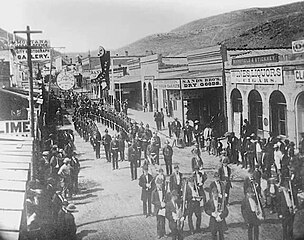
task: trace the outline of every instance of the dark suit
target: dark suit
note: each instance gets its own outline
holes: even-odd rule
[[[287,203],[284,192],[282,191],[278,193],[277,200],[277,208],[279,217],[281,214],[282,218],[283,238],[283,240],[291,240],[292,238],[293,226],[294,214],[290,210],[287,204]],[[298,198],[297,197],[294,193],[294,199]],[[289,196],[290,198],[290,202],[291,200],[291,196]]]
[[[137,159],[137,152],[136,145],[131,145],[128,149],[128,160],[130,163],[131,174],[131,178],[132,180],[137,179],[137,164],[138,166]]]
[[[231,180],[231,168],[227,166],[227,174],[225,177],[224,166],[223,166],[219,168],[218,172],[220,177],[220,181],[226,181],[225,193],[227,194],[226,201],[228,203],[229,203],[230,189],[232,187]]]
[[[76,232],[77,230],[74,217],[71,213],[63,211],[62,210],[58,216],[59,235],[60,236],[59,239],[62,240],[75,240],[77,239]]]
[[[172,173],[172,162],[173,150],[171,146],[169,145],[165,145],[162,152],[163,152],[165,164],[166,164],[166,171],[167,175],[171,175]]]
[[[151,174],[147,174],[148,178],[148,180],[147,182],[146,175],[142,174],[139,179],[139,186],[142,188],[141,199],[143,202],[143,213],[144,215],[151,214],[151,198],[152,188],[147,188],[146,185],[147,183],[151,183],[153,179],[152,175]]]
[[[175,171],[170,177],[170,188],[171,192],[174,190],[176,190],[179,196],[181,197],[182,192],[181,188],[182,184],[182,173],[179,172],[180,180],[179,184],[177,184],[177,179]]]
[[[199,199],[195,199],[190,186],[188,185],[187,184],[186,191],[187,210],[189,228],[192,233],[194,230],[193,222],[192,217],[194,213],[196,217],[196,231],[198,231],[200,230],[201,220],[201,216],[200,201]],[[198,188],[197,187],[196,189],[194,185],[194,191],[197,191],[197,194],[199,194]]]
[[[154,206],[154,215],[156,216],[157,222],[157,232],[158,236],[163,237],[165,234],[165,216],[159,215],[159,210],[164,208],[166,208],[161,206],[161,202],[164,202],[165,196],[165,191],[163,190],[161,190],[162,194],[162,199],[160,199],[159,192],[155,188],[152,192],[152,203]]]
[[[212,239],[215,240],[217,240],[217,232],[219,232],[219,240],[223,240],[224,238],[224,231],[226,227],[226,222],[224,221],[225,219],[228,215],[228,210],[226,206],[226,204],[224,204],[224,209],[220,215],[221,219],[224,219],[221,221],[217,221],[215,217],[211,215],[214,211],[215,213],[216,208],[214,204],[213,198],[212,198],[210,199],[209,199],[205,206],[205,210],[206,214],[210,216],[209,225],[210,230],[212,235]],[[219,202],[221,202],[221,200],[219,197]]]
[[[175,203],[174,204],[172,200],[166,203],[166,218],[168,219],[169,223],[169,227],[171,231],[172,235],[172,240],[176,240],[176,239],[180,240],[183,239],[182,233],[182,229],[178,229],[177,223],[173,218],[173,213],[176,214],[177,212],[177,208],[179,208],[181,204]],[[176,204],[176,206],[174,205]]]
[[[242,215],[244,219],[246,224],[248,224],[248,240],[258,240],[259,238],[259,229],[260,221],[257,217],[256,212],[251,211],[251,207],[247,195],[243,200],[241,205],[241,209]]]

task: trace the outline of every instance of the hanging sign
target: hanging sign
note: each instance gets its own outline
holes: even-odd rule
[[[294,70],[295,80],[297,82],[304,82],[304,69],[302,70]]]
[[[63,71],[59,73],[57,77],[57,84],[59,88],[66,91],[71,89],[73,88],[75,83],[75,79],[74,75],[68,72],[64,71]]]

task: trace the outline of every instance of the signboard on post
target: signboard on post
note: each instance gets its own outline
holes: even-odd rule
[[[292,44],[292,52],[293,54],[300,53],[304,53],[304,40],[300,40],[296,41],[293,41]]]
[[[64,71],[63,71],[59,73],[57,77],[57,84],[60,89],[67,91],[73,88],[75,83],[75,80],[74,75],[68,72]]]
[[[31,57],[32,61],[39,61],[50,60],[51,56],[50,55],[50,41],[48,40],[31,40],[31,46],[37,47],[41,47],[41,49],[32,49],[31,52]],[[16,50],[17,59],[20,61],[27,61],[27,50],[25,49],[16,49],[15,52]],[[17,41],[12,44],[16,47],[23,47],[27,46],[27,44],[25,40],[19,40]]]

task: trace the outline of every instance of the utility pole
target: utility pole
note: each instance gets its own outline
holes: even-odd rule
[[[27,44],[24,46],[16,46],[16,49],[26,49],[27,51],[27,60],[29,71],[29,98],[30,118],[30,129],[31,137],[32,137],[34,141],[32,147],[32,151],[31,172],[31,180],[34,180],[35,170],[36,170],[34,166],[35,166],[35,146],[36,142],[34,125],[35,121],[34,120],[34,112],[33,91],[33,72],[32,68],[31,51],[33,49],[41,49],[41,47],[31,46],[31,37],[30,39],[31,34],[38,33],[42,33],[42,31],[36,31],[30,30],[29,26],[28,25],[25,31],[14,31],[14,34],[22,33],[27,35]]]

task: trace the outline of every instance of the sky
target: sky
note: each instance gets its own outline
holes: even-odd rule
[[[52,47],[65,47],[57,50],[64,52],[84,52],[90,50],[96,50],[99,46],[103,46],[107,50],[111,50],[119,48],[149,35],[157,33],[164,33],[194,20],[235,10],[257,7],[271,7],[299,1],[293,0],[256,0],[252,1],[244,0],[1,0],[0,28],[12,32],[18,30],[25,30],[27,25],[33,30],[41,30],[43,34],[32,34],[33,39],[49,39]]]

